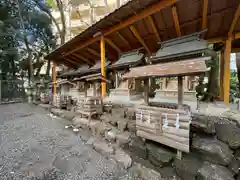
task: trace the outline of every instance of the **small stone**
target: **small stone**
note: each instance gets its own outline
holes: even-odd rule
[[[129,168],[129,166],[130,168],[132,164],[132,160],[130,156],[121,149],[116,149],[115,154],[111,156],[111,157],[117,161],[118,162],[123,164],[125,169]]]
[[[98,140],[97,140],[93,142],[93,147],[94,145],[95,150],[104,155],[108,156],[114,153],[114,151],[113,147],[112,147],[104,141]]]
[[[118,130],[121,132],[124,132],[125,128],[126,130],[127,124],[126,120],[122,119],[117,122],[118,126]]]
[[[136,131],[136,121],[132,120],[130,120],[129,122],[128,120],[127,126],[127,130],[128,128],[129,132],[131,132],[135,133]]]
[[[128,132],[126,131],[122,133],[119,133],[116,135],[117,143],[120,147],[121,146],[127,144],[130,140],[130,136],[132,135]]]
[[[171,167],[163,167],[165,168],[160,168],[159,171],[161,175],[161,180],[180,180],[180,179],[177,175],[175,170]]]
[[[236,174],[240,173],[239,172],[240,164],[240,160],[239,160],[235,158],[229,163],[228,167],[230,170]]]
[[[170,163],[171,161],[175,156],[175,154],[171,151],[167,149],[156,145],[151,143],[149,143],[147,144],[147,148],[148,156],[149,160],[153,165],[161,167],[166,164]]]
[[[79,132],[79,129],[78,128],[74,128],[73,131],[74,132]]]
[[[174,161],[173,165],[176,170],[177,174],[183,179],[181,180],[195,180],[196,178],[197,173],[199,169],[200,169],[203,164],[203,162],[197,153],[190,153],[188,154],[184,154],[181,160],[180,160],[176,158]]]
[[[222,141],[228,144],[231,148],[236,149],[240,147],[240,128],[233,124],[216,124],[215,126],[217,138]]]
[[[226,167],[214,164],[208,163],[210,162],[205,161],[202,167],[198,171],[197,178],[201,179],[202,180],[234,180],[233,176],[234,174],[226,168]]]
[[[141,139],[142,138],[136,137],[134,137],[130,140],[129,145],[129,150],[134,153],[134,154],[140,158],[147,159],[147,149],[144,143]]]
[[[192,141],[192,148],[198,152],[202,157],[203,158],[209,161],[214,163],[218,163],[222,165],[226,165],[230,163],[233,158],[232,151],[228,146],[228,145],[216,139],[212,138],[208,138],[195,137]]]

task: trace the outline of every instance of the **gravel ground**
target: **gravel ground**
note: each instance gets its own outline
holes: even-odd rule
[[[55,118],[48,115],[47,111],[37,106],[22,103],[20,104],[0,105],[0,141],[1,145],[0,150],[0,180],[22,180],[26,179],[37,180],[105,180],[130,180],[134,179],[130,174],[114,161],[106,158],[97,152],[90,146],[85,144],[84,137],[84,133],[75,134],[71,131],[67,129],[64,129],[64,124],[60,122],[58,118]]]

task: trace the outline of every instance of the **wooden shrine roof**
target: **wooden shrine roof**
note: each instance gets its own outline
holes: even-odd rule
[[[182,75],[180,76],[192,75],[196,75],[205,72],[209,71],[209,69],[206,65],[206,61],[210,60],[212,58],[210,57],[200,57],[192,59],[191,59],[173,62],[162,63],[158,64],[143,66],[129,69],[131,70],[122,77],[126,79],[129,78],[142,78],[154,76],[159,77],[164,77],[177,76]]]
[[[45,57],[46,59],[55,61],[58,63],[62,63],[70,67],[77,67],[81,64],[87,64],[91,65],[95,64],[96,59],[100,59],[100,42],[101,35],[104,35],[106,42],[106,55],[109,60],[116,61],[119,54],[143,47],[148,54],[155,53],[159,48],[158,42],[166,41],[178,37],[208,29],[204,37],[209,43],[224,42],[230,33],[234,39],[240,38],[240,4],[239,0],[132,0],[109,14],[93,25],[82,32],[74,38],[52,52]],[[233,48],[238,47],[239,43],[234,43]]]
[[[109,68],[120,68],[128,66],[131,66],[139,64],[144,57],[144,54],[139,52],[139,50],[136,50],[122,54],[118,60],[114,63],[112,65],[111,64]]]
[[[86,82],[98,81],[102,82],[103,81],[109,83],[110,81],[106,79],[106,78],[101,75],[101,73],[97,73],[95,74],[94,74],[83,76],[79,78],[76,78],[72,81],[86,81],[84,82],[88,81]]]

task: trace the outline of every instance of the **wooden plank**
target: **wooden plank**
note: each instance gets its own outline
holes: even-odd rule
[[[208,5],[208,0],[203,0],[203,4],[202,19],[202,30],[208,29],[207,28],[207,19]]]
[[[172,8],[172,14],[175,27],[177,34],[177,36],[181,36],[181,32],[180,28],[178,15],[176,7],[176,6],[175,4]]]
[[[129,48],[130,49],[132,49],[130,44],[125,38],[118,30],[116,33],[120,38]]]
[[[78,54],[74,54],[76,53],[72,54],[74,56],[82,60],[86,63],[90,65],[93,65],[95,63],[93,62],[92,62],[83,56]]]
[[[136,37],[139,42],[145,49],[150,56],[151,54],[151,52],[145,42],[141,37],[136,28],[132,25],[131,24],[130,29],[135,37]]]
[[[88,51],[94,55],[98,57],[102,57],[100,55],[100,52],[95,51],[95,50],[88,47],[87,50]]]
[[[136,107],[136,109],[150,110],[155,111],[162,111],[160,112],[171,114],[171,113],[176,114],[174,113],[178,114],[177,113],[186,115],[189,113],[184,110],[178,109],[172,109],[157,107],[152,106],[138,105],[134,106]]]
[[[161,40],[161,39],[156,26],[152,17],[153,16],[148,16],[148,20],[156,36],[158,42],[162,41]]]
[[[107,36],[113,33],[130,25],[134,23],[155,13],[176,3],[178,1],[176,0],[162,0],[157,3],[144,10],[137,14],[131,17],[125,21],[121,22],[117,25],[113,27],[112,27],[107,30],[103,32],[103,36]],[[97,36],[84,42],[77,47],[65,54],[66,55],[70,54],[83,48],[94,43],[95,42],[100,40],[101,38],[101,36]]]
[[[230,37],[231,36],[232,37],[233,36],[233,32],[235,28],[239,18],[240,14],[240,4],[239,4],[235,13],[232,23],[228,32],[228,36]]]
[[[185,130],[187,129],[178,129],[174,127],[169,126],[166,128],[163,127],[162,130],[162,132],[170,134],[175,135],[182,137],[189,138],[189,129]],[[155,124],[144,123],[140,123],[139,120],[137,123],[136,121],[136,126],[148,129],[154,129],[156,128]]]
[[[168,138],[163,136],[150,134],[142,131],[137,131],[137,136],[139,136],[143,138],[155,141],[160,143],[174,148],[180,150],[184,152],[189,152],[189,143],[186,142],[186,143],[179,142]]]
[[[137,114],[149,115],[149,112],[151,116],[155,116],[158,117],[162,115],[164,116],[165,113],[160,111],[145,110],[141,109],[136,109],[135,111],[137,116]],[[191,116],[189,115],[185,115],[179,114],[179,117],[180,121],[186,122],[190,122],[191,120]],[[175,119],[177,118],[177,114],[179,113],[169,113],[168,115],[167,113],[167,118],[170,119]]]
[[[122,52],[120,48],[110,39],[109,38],[105,38],[106,42],[119,53],[121,53]]]
[[[182,129],[189,130],[190,128],[190,123],[184,122],[179,122],[180,127],[178,127]],[[170,127],[174,127],[175,129],[175,126],[176,120],[170,119],[168,119],[168,126]],[[143,116],[143,119],[142,119],[138,117],[137,116],[136,121],[139,121],[136,123],[140,123],[141,121],[146,122],[148,121],[148,117],[147,116]],[[155,117],[151,119],[151,124],[158,124],[156,123],[160,122],[158,117],[158,120],[157,117]],[[161,125],[164,125],[164,121],[162,121]],[[160,123],[159,124],[160,126]]]

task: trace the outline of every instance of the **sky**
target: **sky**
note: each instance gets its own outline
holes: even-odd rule
[[[230,66],[231,70],[236,70],[236,54],[234,53],[231,54]]]

